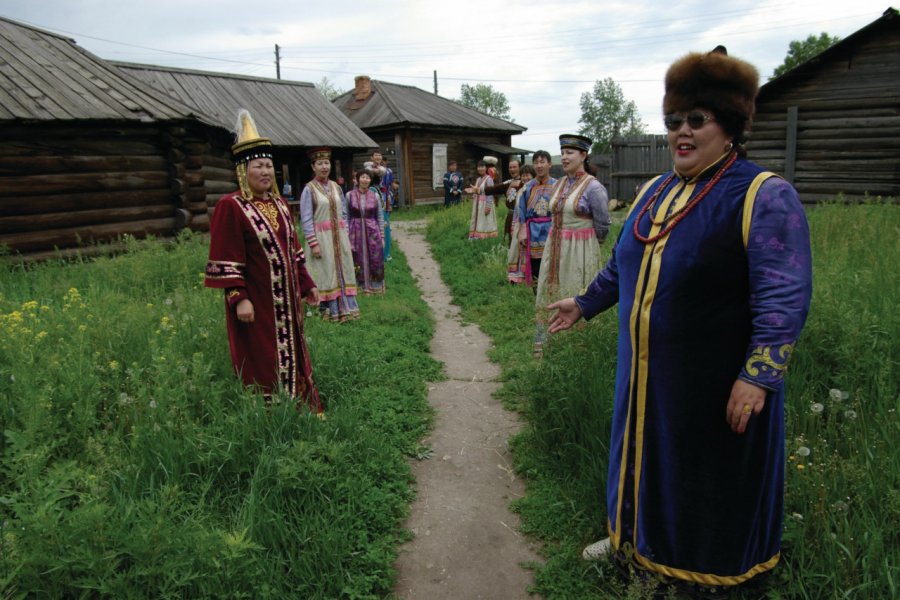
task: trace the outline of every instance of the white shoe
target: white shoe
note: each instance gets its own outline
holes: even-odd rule
[[[610,538],[606,538],[585,547],[582,553],[582,559],[589,561],[598,561],[611,552],[611,543]]]

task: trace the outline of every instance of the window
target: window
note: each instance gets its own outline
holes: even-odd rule
[[[443,176],[447,169],[447,143],[443,144],[433,144],[432,162],[433,168],[433,188],[443,188]]]

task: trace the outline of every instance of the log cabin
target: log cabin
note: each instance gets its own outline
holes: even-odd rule
[[[401,205],[443,201],[442,178],[449,160],[457,160],[459,172],[468,178],[476,175],[476,162],[488,154],[500,158],[501,173],[508,173],[507,167],[510,156],[523,157],[532,151],[511,147],[511,136],[523,133],[527,128],[515,123],[491,116],[416,87],[375,80],[361,74],[355,78],[355,88],[338,97],[333,101],[340,111],[375,141],[400,182]],[[360,169],[371,156],[357,153],[353,160],[353,168]]]
[[[845,201],[854,202],[878,196],[900,198],[900,17],[897,10],[889,8],[877,19],[811,59],[763,85],[757,99],[757,111],[748,148],[749,159],[782,175],[796,187],[803,203],[812,203],[841,196]]]
[[[271,140],[275,146],[275,159],[280,189],[287,180],[291,185],[294,198],[289,200],[296,207],[302,187],[313,177],[307,152],[310,148],[325,146],[332,148],[332,177],[350,179],[352,156],[356,153],[366,153],[375,148],[377,144],[330,102],[310,83],[119,62],[111,62],[120,70],[149,88],[165,94],[202,113],[211,116],[222,128],[233,129],[239,107],[249,110],[261,134]],[[203,156],[203,181],[207,188],[206,200],[210,213],[221,194],[236,190],[229,145],[210,144]]]
[[[38,258],[71,251],[88,242],[112,240],[126,234],[136,236],[167,235],[186,225],[201,230],[208,227],[205,191],[193,184],[202,166],[202,146],[211,139],[229,143],[229,134],[208,116],[162,94],[143,88],[96,56],[77,46],[73,40],[0,17],[0,127],[4,135],[0,150],[0,246],[7,252]]]

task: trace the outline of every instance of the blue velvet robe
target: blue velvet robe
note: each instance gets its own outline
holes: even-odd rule
[[[735,585],[775,566],[780,557],[784,471],[784,398],[782,376],[807,314],[811,292],[811,263],[808,225],[794,187],[747,161],[739,158],[705,197],[664,238],[645,244],[633,234],[633,223],[667,177],[662,175],[645,186],[628,216],[608,264],[577,301],[586,319],[618,303],[619,327],[616,386],[607,492],[608,528],[614,550],[644,568],[673,578],[708,585]],[[660,192],[652,209],[641,217],[637,230],[645,237],[655,234],[664,215],[674,215],[709,182],[726,157],[690,181],[677,176]],[[743,435],[732,432],[726,420],[726,405],[737,377],[768,390],[762,414],[752,416]]]

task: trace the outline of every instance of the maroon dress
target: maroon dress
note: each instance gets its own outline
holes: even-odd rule
[[[233,364],[246,386],[257,386],[267,395],[280,388],[316,412],[322,412],[323,406],[312,378],[312,369],[303,335],[303,315],[302,296],[316,286],[306,269],[303,251],[299,244],[288,207],[280,198],[254,198],[250,201],[243,199],[238,191],[224,196],[216,204],[211,223],[211,241],[205,281],[206,287],[225,289],[227,331]],[[245,324],[237,319],[236,306],[242,299],[250,299],[254,308],[254,322]]]

